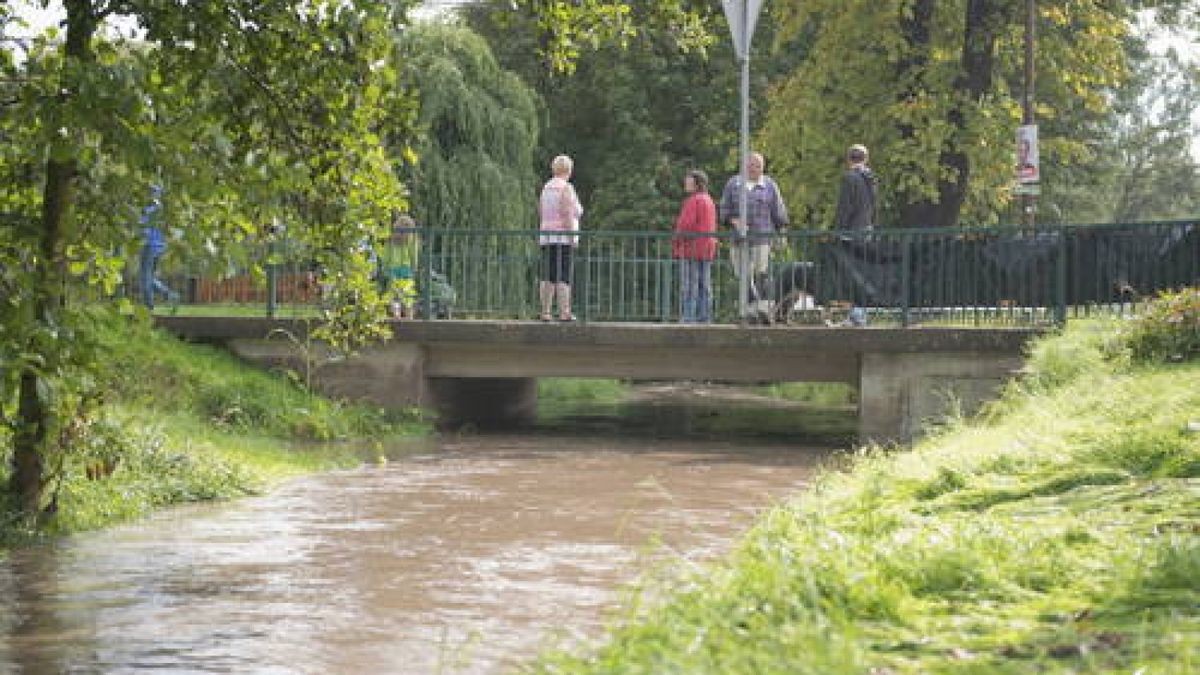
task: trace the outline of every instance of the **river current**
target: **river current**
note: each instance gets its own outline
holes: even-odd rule
[[[448,435],[396,450],[390,463],[296,479],[266,495],[222,504],[172,509],[140,522],[15,551],[0,563],[0,673],[107,672],[400,673],[489,673],[510,671],[548,645],[574,645],[599,635],[628,586],[649,571],[710,560],[724,553],[760,511],[802,489],[830,450],[732,440],[628,438],[619,435],[543,434],[520,435]]]

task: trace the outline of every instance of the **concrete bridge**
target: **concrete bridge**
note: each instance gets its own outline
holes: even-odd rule
[[[859,433],[862,439],[907,441],[918,435],[924,421],[945,415],[950,405],[969,412],[994,395],[999,385],[1021,367],[1024,344],[1039,331],[1029,328],[876,328],[858,329],[616,323],[556,324],[522,321],[394,321],[393,339],[344,358],[318,345],[307,346],[308,323],[302,320],[157,316],[158,325],[186,339],[222,344],[247,361],[310,375],[316,388],[327,395],[365,401],[389,408],[421,407],[435,411],[444,424],[472,422],[484,427],[531,422],[537,408],[537,377],[582,377],[705,380],[744,383],[800,381],[847,383],[859,389]]]

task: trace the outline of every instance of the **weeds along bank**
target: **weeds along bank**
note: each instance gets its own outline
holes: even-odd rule
[[[426,426],[413,415],[395,415],[373,408],[342,404],[314,395],[287,378],[250,368],[217,348],[185,344],[130,317],[113,317],[97,323],[97,366],[79,383],[62,383],[58,398],[73,411],[64,427],[53,431],[62,450],[48,457],[50,502],[42,531],[52,534],[94,528],[137,517],[166,505],[252,494],[286,476],[356,464],[362,458],[347,441],[423,432]],[[34,533],[17,531],[7,515],[0,524],[0,545]],[[0,482],[7,484],[12,438],[0,435],[4,460],[0,470]],[[83,397],[70,396],[70,391],[87,391]]]
[[[601,646],[584,653],[550,653],[533,667],[543,673],[776,673],[1099,672],[1200,673],[1200,345],[1200,291],[1193,290],[1159,301],[1142,319],[1118,324],[1077,324],[1035,345],[1026,374],[983,419],[956,424],[911,450],[865,450],[850,472],[826,474],[813,490],[765,514],[725,562],[643,595],[667,600],[634,600]]]

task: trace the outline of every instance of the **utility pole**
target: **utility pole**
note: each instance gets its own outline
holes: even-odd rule
[[[1024,67],[1023,126],[1030,127],[1035,126],[1034,103],[1034,95],[1035,75],[1034,56],[1036,17],[1036,0],[1027,0],[1024,42]],[[1022,195],[1022,223],[1030,228],[1036,224],[1036,207],[1038,183],[1025,186]],[[1040,182],[1040,167],[1038,177]]]

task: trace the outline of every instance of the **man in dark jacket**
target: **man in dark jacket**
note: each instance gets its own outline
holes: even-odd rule
[[[846,230],[870,230],[874,228],[876,213],[876,193],[877,179],[867,164],[869,151],[862,145],[857,144],[850,147],[846,156],[848,167],[842,176],[835,218],[835,228]]]
[[[868,152],[865,146],[856,143],[848,149],[846,156],[848,167],[843,174],[840,186],[835,219],[835,227],[840,230],[869,231],[874,228],[877,208],[876,194],[877,186],[877,178],[867,165]],[[867,316],[860,289],[856,289],[854,301],[845,325],[857,327],[867,326]]]

